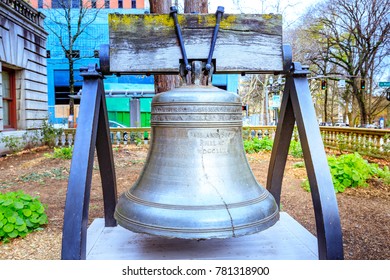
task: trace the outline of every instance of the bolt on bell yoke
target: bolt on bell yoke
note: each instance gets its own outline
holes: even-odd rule
[[[116,207],[115,216],[119,225],[132,231],[170,238],[201,239],[237,237],[262,231],[274,225],[279,220],[279,209],[272,195],[257,182],[249,166],[243,146],[242,133],[242,114],[241,99],[237,94],[225,91],[212,86],[201,86],[200,81],[210,73],[206,66],[208,61],[207,62],[193,61],[191,68],[192,84],[156,95],[152,101],[151,124],[152,137],[146,162],[143,170],[136,183],[120,196]]]

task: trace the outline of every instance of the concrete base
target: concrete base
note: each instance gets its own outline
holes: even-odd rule
[[[87,260],[99,259],[112,260],[171,260],[178,259],[182,260],[199,259],[209,259],[220,260],[224,259],[243,260],[307,260],[318,259],[318,254],[317,239],[290,216],[286,213],[282,212],[280,216],[280,220],[272,227],[262,232],[242,237],[225,239],[214,239],[198,241],[194,240],[174,239],[168,239],[144,234],[134,233],[119,226],[115,227],[104,227],[104,219],[96,219],[90,226],[87,233]]]

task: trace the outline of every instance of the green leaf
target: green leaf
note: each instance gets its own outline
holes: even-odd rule
[[[24,204],[18,201],[17,201],[13,203],[14,207],[14,208],[20,210],[18,209],[23,209],[24,208]]]
[[[8,206],[12,204],[13,204],[13,200],[9,199],[8,199],[4,201],[2,205],[4,206]]]
[[[33,203],[33,205],[32,203],[29,207],[31,211],[35,212],[39,207],[39,204],[37,207],[37,205]]]
[[[28,228],[33,228],[34,226],[34,225],[29,219],[25,219],[27,220],[25,221]]]
[[[46,215],[42,215],[39,219],[39,224],[42,225],[49,223],[48,222],[47,216]]]
[[[8,218],[8,222],[13,224],[16,223],[16,217],[14,216],[12,216]]]
[[[15,224],[19,226],[24,224],[24,220],[20,217],[17,217],[15,223]]]
[[[27,201],[32,201],[32,199],[30,195],[25,194],[19,197],[22,198],[20,199]]]
[[[19,232],[16,230],[11,231],[13,232],[8,233],[8,236],[12,238],[16,238],[18,236]]]
[[[353,174],[352,176],[352,180],[355,181],[359,181],[360,180],[360,176],[357,174]]]
[[[7,219],[8,218],[14,215],[15,212],[12,210],[8,208],[7,208],[5,212],[4,211],[4,215]]]
[[[14,229],[14,225],[12,224],[6,224],[3,228],[4,232],[9,233],[13,231]]]
[[[344,179],[342,183],[343,186],[346,187],[351,186],[352,183],[351,180],[347,179]]]
[[[41,205],[36,211],[37,213],[42,214],[44,213],[44,207]]]
[[[32,213],[33,212],[29,209],[23,209],[22,212],[25,217],[30,217]]]
[[[18,231],[21,232],[25,231],[27,228],[26,224],[24,223],[18,227],[17,228]]]

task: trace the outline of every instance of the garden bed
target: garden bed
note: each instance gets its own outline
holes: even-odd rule
[[[41,201],[47,205],[48,224],[43,230],[32,233],[23,238],[17,238],[6,244],[0,243],[0,259],[60,259],[63,214],[70,164],[70,160],[50,158],[44,154],[53,152],[45,147],[34,150],[0,158],[0,192],[4,192],[21,190],[33,196],[39,196]],[[343,233],[344,250],[346,259],[390,259],[390,186],[378,180],[374,179],[369,181],[369,187],[363,188],[348,189],[343,193],[337,195]],[[315,235],[315,226],[314,213],[310,194],[301,187],[302,182],[306,177],[305,167],[298,168],[295,163],[303,160],[289,157],[286,168],[282,191],[281,208],[289,214],[311,232]],[[126,145],[114,148],[114,154],[117,180],[118,194],[122,193],[134,183],[140,174],[147,155],[147,146]],[[98,217],[103,217],[102,193],[98,165],[95,160],[89,216],[91,222]],[[249,162],[256,177],[261,184],[265,185],[270,153],[266,152],[247,154]],[[389,162],[381,160],[380,165],[389,165]]]

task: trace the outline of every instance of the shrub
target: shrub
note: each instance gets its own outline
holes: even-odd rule
[[[260,151],[271,151],[273,146],[273,141],[268,137],[264,137],[260,139],[256,138],[254,138],[250,140],[244,140],[244,146],[245,152],[250,154],[252,153],[256,153]]]
[[[45,213],[45,207],[36,197],[34,198],[29,195],[21,191],[16,192],[0,193],[0,241],[5,243],[10,241],[10,239],[18,237],[24,237],[30,232],[41,229],[42,226],[48,223],[47,215]]]
[[[344,192],[346,188],[350,187],[354,188],[359,187],[368,187],[367,179],[376,178],[383,180],[386,184],[390,183],[390,172],[388,166],[382,169],[376,164],[371,164],[366,160],[361,157],[357,152],[353,154],[345,154],[338,157],[332,156],[328,157],[328,163],[330,170],[334,187],[336,193],[340,192]],[[308,180],[303,181],[303,189],[310,191],[310,188]]]
[[[303,153],[301,145],[299,141],[295,140],[291,140],[291,142],[289,148],[289,154],[296,158],[301,158],[303,157]]]
[[[21,137],[13,136],[14,135],[11,135],[7,136],[3,136],[0,140],[5,146],[7,148],[13,153],[15,153],[19,152],[23,149],[24,145],[24,144]]]
[[[51,154],[45,153],[45,156],[49,158],[55,158],[66,159],[70,159],[72,158],[73,150],[73,146],[68,146],[70,147],[59,147],[61,148],[54,147],[54,152]]]
[[[56,143],[56,138],[57,138],[58,136],[59,138],[63,131],[63,129],[59,129],[55,128],[52,124],[50,124],[48,120],[44,120],[42,124],[41,134],[42,136],[42,140],[44,144],[50,147],[54,147]]]

